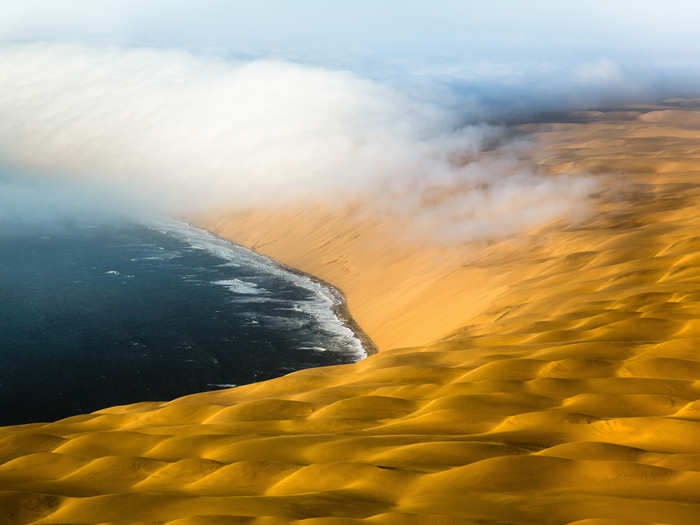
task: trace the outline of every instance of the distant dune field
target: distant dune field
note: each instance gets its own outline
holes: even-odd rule
[[[273,380],[232,389],[192,395],[169,402],[116,407],[51,423],[0,428],[0,524],[127,524],[209,525],[298,523],[303,525],[418,524],[696,524],[700,522],[700,110],[695,101],[673,100],[664,105],[569,115],[565,122],[521,125],[533,142],[531,157],[543,173],[584,172],[597,182],[588,211],[569,221],[558,220],[506,240],[464,243],[428,242],[424,236],[412,236],[397,219],[364,213],[359,205],[337,209],[327,204],[221,214],[197,218],[200,226],[331,282],[346,293],[350,312],[381,351],[357,364],[304,370]]]

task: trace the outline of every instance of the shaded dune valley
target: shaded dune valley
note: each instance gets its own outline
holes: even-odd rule
[[[368,217],[349,209],[316,206],[200,215],[197,225],[329,282],[345,292],[352,316],[378,346],[378,353],[355,363],[306,369],[266,381],[173,399],[116,406],[51,422],[0,427],[0,521],[9,525],[88,524],[229,525],[235,524],[376,525],[528,524],[587,525],[698,524],[700,517],[700,133],[698,107],[673,103],[578,113],[560,121],[521,125],[534,144],[529,156],[542,173],[585,172],[596,182],[589,213],[570,221],[556,220],[500,241],[428,245],[397,234],[391,217]]]

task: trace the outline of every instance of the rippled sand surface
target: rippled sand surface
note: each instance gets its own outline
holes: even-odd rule
[[[678,105],[575,115],[575,122],[532,125],[535,158],[542,170],[586,170],[599,180],[592,213],[573,224],[556,223],[513,239],[479,247],[414,248],[389,239],[379,221],[356,219],[325,209],[207,218],[205,226],[336,284],[347,293],[350,310],[381,351],[356,364],[305,370],[263,383],[184,397],[168,403],[143,403],[109,409],[52,423],[0,428],[0,516],[9,524],[159,523],[201,525],[248,523],[359,524],[697,524],[700,517],[700,113]]]

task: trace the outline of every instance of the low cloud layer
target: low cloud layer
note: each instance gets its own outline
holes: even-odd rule
[[[464,240],[507,235],[579,208],[592,184],[584,178],[542,176],[507,164],[512,147],[502,146],[500,166],[478,161],[480,150],[502,138],[503,129],[482,124],[462,125],[479,112],[466,101],[457,112],[453,100],[447,105],[408,95],[400,90],[347,72],[280,61],[262,60],[239,62],[203,58],[180,52],[43,43],[0,47],[0,161],[19,171],[58,175],[105,184],[112,191],[165,213],[189,214],[216,208],[274,205],[312,196],[344,202],[359,194],[391,195],[391,208],[422,224]],[[427,207],[424,200],[437,192],[443,197]]]

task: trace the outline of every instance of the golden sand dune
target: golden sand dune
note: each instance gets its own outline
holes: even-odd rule
[[[266,382],[184,397],[168,403],[144,403],[112,408],[51,423],[0,428],[0,522],[11,524],[127,524],[207,525],[300,523],[305,525],[388,524],[695,524],[700,523],[700,134],[674,108],[655,107],[591,116],[586,123],[550,124],[533,128],[536,160],[545,170],[585,170],[601,177],[591,216],[575,225],[552,224],[531,234],[481,247],[416,249],[388,239],[381,224],[327,209],[209,218],[206,226],[335,283],[347,292],[351,311],[380,348],[380,353],[356,364],[305,370]]]

